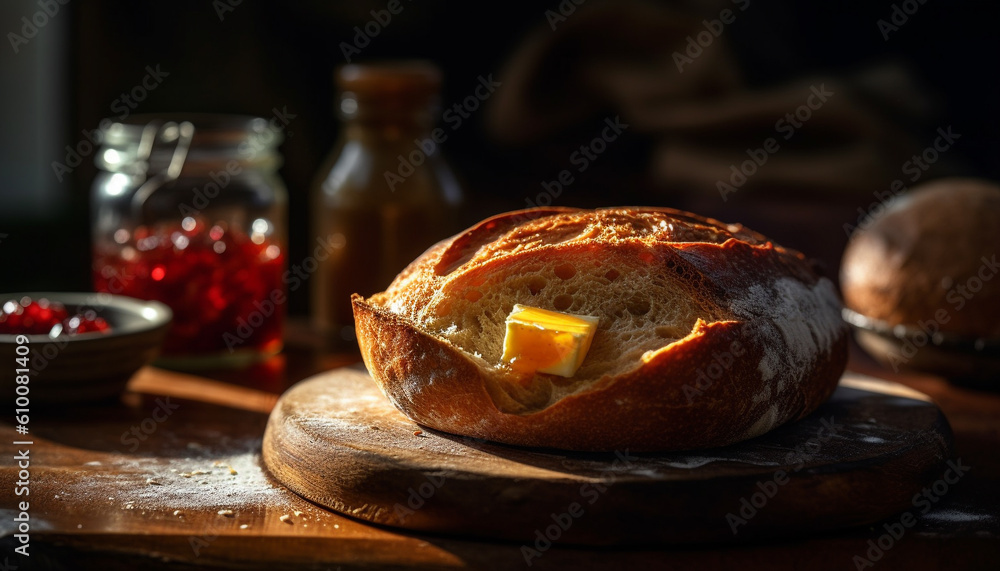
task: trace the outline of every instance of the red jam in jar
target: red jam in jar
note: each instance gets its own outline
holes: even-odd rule
[[[95,160],[99,170],[92,186],[93,278],[96,291],[162,302],[173,310],[173,320],[157,364],[170,368],[195,369],[241,366],[266,359],[282,349],[286,299],[287,193],[276,171],[282,162],[277,150],[283,127],[280,121],[254,117],[197,114],[181,116],[134,116],[110,126]]]
[[[164,356],[211,354],[248,350],[270,355],[282,347],[285,288],[282,278],[286,260],[283,246],[266,235],[267,220],[257,219],[250,235],[231,228],[224,222],[209,223],[202,219],[186,217],[179,223],[137,227],[131,234],[122,228],[114,237],[122,246],[112,251],[95,253],[94,280],[98,291],[160,301],[173,309],[173,322],[162,351]]]

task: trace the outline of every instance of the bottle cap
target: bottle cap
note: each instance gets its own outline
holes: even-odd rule
[[[371,113],[381,115],[408,114],[423,112],[435,115],[439,108],[441,80],[442,75],[439,68],[431,62],[422,60],[405,60],[366,64],[351,64],[339,68],[335,74],[336,83],[341,93],[340,112],[347,120]]]

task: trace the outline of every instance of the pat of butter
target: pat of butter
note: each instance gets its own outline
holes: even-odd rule
[[[516,371],[524,373],[542,372],[571,378],[583,362],[590,347],[599,321],[597,317],[569,314],[516,304],[506,321],[506,332],[502,360]]]

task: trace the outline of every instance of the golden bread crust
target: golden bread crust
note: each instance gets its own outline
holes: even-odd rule
[[[369,299],[353,296],[358,337],[365,363],[383,392],[404,414],[422,425],[447,432],[511,444],[577,450],[675,450],[720,446],[751,438],[811,412],[832,393],[846,363],[847,329],[839,317],[840,303],[830,281],[816,275],[801,254],[775,246],[764,237],[746,229],[675,210],[656,208],[620,208],[596,210],[554,209],[520,211],[497,216],[431,248],[404,271],[386,291]],[[544,306],[568,297],[571,306],[602,318],[587,360],[572,380],[541,374],[525,379],[498,365],[496,346],[502,321],[515,303]]]

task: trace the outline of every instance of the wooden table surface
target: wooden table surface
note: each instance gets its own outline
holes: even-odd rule
[[[9,410],[0,424],[0,483],[3,487],[0,569],[145,569],[210,568],[241,569],[526,569],[520,544],[415,534],[365,524],[315,506],[281,487],[262,469],[259,454],[264,425],[279,394],[297,381],[325,370],[358,362],[354,353],[327,353],[308,345],[308,335],[293,336],[285,353],[252,369],[193,376],[146,367],[133,378],[121,402],[50,409],[33,406],[30,436],[16,435]],[[531,568],[554,569],[612,568],[631,569],[675,568],[846,569],[866,568],[860,556],[880,568],[997,569],[1000,561],[1000,394],[956,387],[937,377],[884,371],[854,347],[850,369],[901,382],[931,396],[947,416],[955,433],[956,455],[970,470],[942,494],[932,508],[886,550],[872,547],[887,530],[879,525],[769,542],[616,549],[555,544],[532,560]],[[20,469],[14,457],[26,447],[10,443],[30,437],[30,496],[15,496]],[[29,558],[16,554],[19,503],[29,501]]]

